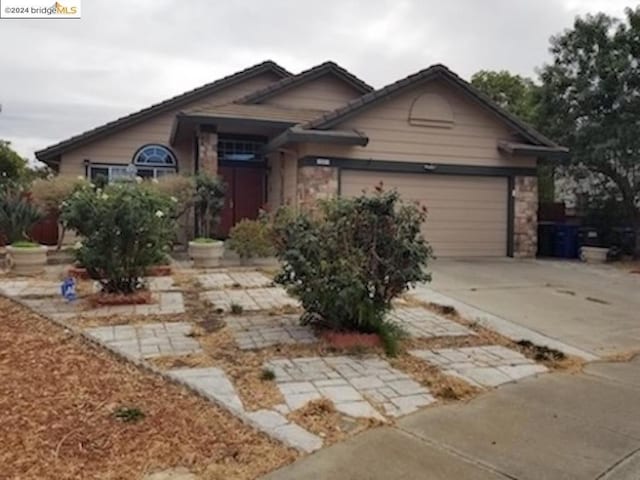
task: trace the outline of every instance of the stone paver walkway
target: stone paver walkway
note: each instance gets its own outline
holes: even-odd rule
[[[177,369],[168,371],[169,375],[186,383],[206,396],[223,405],[235,414],[271,436],[282,441],[288,445],[305,452],[312,452],[322,447],[323,440],[296,424],[291,422],[279,412],[265,409],[252,412],[245,411],[244,407],[233,385],[221,369],[213,367],[207,368]]]
[[[197,275],[197,280],[204,289],[223,289],[231,287],[244,288],[256,288],[272,286],[273,280],[267,276],[259,272],[253,271],[244,271],[240,272],[216,272]]]
[[[184,322],[174,323],[156,323],[137,325],[120,325],[88,328],[85,332],[92,337],[105,343],[109,348],[136,359],[157,357],[170,355],[175,356],[184,355],[201,352],[200,343],[187,335],[192,329],[191,324]]]
[[[424,308],[416,307],[402,307],[395,308],[389,313],[389,318],[397,322],[404,327],[408,334],[413,337],[420,338],[427,338],[449,336],[470,336],[475,334],[472,330],[460,324],[438,315]]]
[[[56,282],[43,280],[37,280],[33,279],[29,280],[9,279],[0,280],[0,293],[12,297],[39,296],[60,296],[60,282]]]
[[[457,376],[475,386],[493,387],[547,371],[545,366],[537,364],[520,353],[502,346],[495,345],[491,346],[440,349],[434,350],[413,350],[408,353],[422,359],[442,369],[445,374]]]
[[[286,307],[299,307],[299,302],[288,295],[284,289],[276,287],[274,288],[258,288],[243,290],[230,289],[206,291],[201,294],[202,298],[210,303],[216,308],[226,311],[230,311],[233,304],[238,305],[245,311],[255,311],[276,309]]]
[[[246,350],[251,349],[258,349],[280,344],[307,344],[316,342],[317,338],[310,327],[300,325],[299,315],[271,315],[237,316],[227,316],[225,320],[232,331],[234,338],[240,349]]]
[[[67,320],[76,317],[88,317],[120,315],[155,315],[176,314],[185,313],[185,308],[182,292],[156,292],[151,296],[155,303],[135,305],[129,305],[107,306],[91,309],[85,309],[84,305],[81,301],[69,302],[60,297],[41,299],[25,299],[24,303],[37,312],[58,320]]]
[[[403,373],[391,367],[389,363],[377,356],[358,358],[339,356],[337,357],[315,357],[291,359],[275,359],[266,363],[265,367],[273,370],[277,384],[285,399],[287,409],[294,410],[313,400],[328,398],[334,403],[337,410],[352,417],[383,418],[372,405],[370,401],[381,406],[388,416],[401,416],[412,412],[435,401],[427,389]]]

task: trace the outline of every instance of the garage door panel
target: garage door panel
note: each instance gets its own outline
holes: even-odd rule
[[[506,256],[507,216],[507,179],[503,177],[487,177],[376,172],[345,170],[341,174],[341,193],[345,196],[358,196],[365,190],[371,193],[375,186],[382,182],[385,189],[397,189],[405,203],[414,201],[428,208],[427,220],[422,228],[423,234],[433,247],[436,255],[440,257],[453,256]]]

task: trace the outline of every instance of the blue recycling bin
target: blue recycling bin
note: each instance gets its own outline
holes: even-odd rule
[[[578,235],[579,227],[576,225],[560,224],[556,224],[554,233],[553,252],[554,257],[565,258],[569,259],[578,258],[579,254],[579,248]]]

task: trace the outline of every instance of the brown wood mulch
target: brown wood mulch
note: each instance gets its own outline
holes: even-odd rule
[[[172,467],[184,466],[206,479],[252,479],[295,460],[296,453],[247,426],[226,412],[180,387],[117,359],[110,354],[63,330],[12,301],[0,297],[0,441],[0,477],[10,479],[140,479],[147,473]],[[113,414],[124,408],[144,416],[131,415],[132,422]]]

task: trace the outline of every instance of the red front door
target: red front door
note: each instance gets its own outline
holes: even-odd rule
[[[240,167],[226,166],[219,166],[219,174],[227,185],[225,205],[221,214],[219,229],[219,235],[223,237],[227,237],[231,228],[243,218],[256,219],[264,202],[265,169],[245,166]]]

